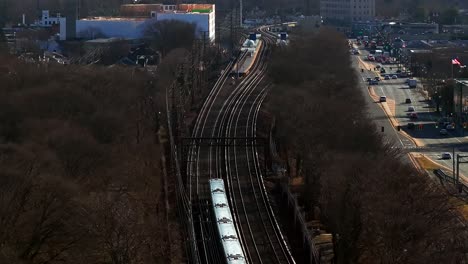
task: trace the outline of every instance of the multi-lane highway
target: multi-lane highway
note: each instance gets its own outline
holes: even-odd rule
[[[384,75],[395,75],[397,69],[396,65],[382,65],[385,69],[387,73],[381,74],[373,69],[378,65],[378,63],[366,61],[367,51],[360,49],[360,55],[353,55],[353,65],[358,69],[362,88],[364,93],[368,94],[367,101],[370,115],[381,131],[383,126],[385,138],[396,147],[401,148],[408,152],[423,152],[425,156],[445,167],[451,169],[453,165],[453,161],[449,159],[441,159],[442,152],[446,152],[464,154],[468,151],[464,144],[468,143],[468,137],[463,137],[460,131],[448,131],[448,135],[441,135],[440,130],[444,127],[437,125],[441,114],[437,114],[435,109],[427,99],[418,83],[418,88],[409,88],[405,82],[406,78],[402,78],[385,80]],[[369,92],[369,86],[366,80],[368,78],[374,78],[378,76],[382,79],[378,85],[372,85]],[[468,182],[468,164],[460,164],[460,172]],[[378,103],[379,96],[387,96],[387,102],[383,103]],[[414,123],[414,128],[408,129],[408,123]],[[411,113],[416,113],[417,118],[411,118]],[[401,131],[397,131],[397,126],[401,126]],[[408,98],[412,103],[407,103]],[[360,71],[364,68],[364,72]]]
[[[261,154],[256,149],[261,140],[256,138],[256,126],[258,113],[262,103],[268,91],[267,83],[264,81],[270,44],[277,42],[272,36],[263,31],[262,36],[263,44],[258,51],[257,59],[248,74],[240,79],[235,79],[229,75],[235,62],[228,65],[206,100],[199,114],[194,128],[188,153],[187,172],[194,220],[200,258],[203,263],[222,263],[223,256],[217,243],[219,239],[214,229],[213,216],[207,205],[209,198],[208,180],[212,178],[221,178],[225,179],[228,197],[232,211],[235,225],[248,263],[294,263],[293,259],[274,215],[264,186],[262,171],[260,164]],[[243,53],[239,58],[249,55]]]

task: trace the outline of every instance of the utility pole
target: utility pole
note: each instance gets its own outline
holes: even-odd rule
[[[231,6],[230,21],[230,39],[231,53],[233,53],[234,47],[234,30],[233,26],[234,26],[233,20],[234,12],[234,7],[233,2],[231,2]]]
[[[452,172],[453,180],[457,183],[458,181],[456,179],[455,164],[456,163],[455,160],[455,147],[453,147],[452,155],[452,159],[453,163]]]
[[[458,126],[461,128],[462,132],[462,137],[464,134],[463,121],[462,123],[463,106],[463,87],[462,83],[459,83],[460,90],[459,103],[459,113],[458,118],[459,122]]]
[[[466,158],[468,158],[468,155],[465,155],[457,154],[457,158],[456,156],[457,162],[457,171],[456,169],[457,174],[456,183],[457,183],[457,187],[460,188],[459,185],[460,185],[459,174],[459,169],[460,163],[468,163],[468,161],[464,161],[461,159]],[[455,158],[454,156],[453,158]]]
[[[239,8],[240,24],[240,28],[244,27],[243,26],[243,1],[241,0],[239,0]]]

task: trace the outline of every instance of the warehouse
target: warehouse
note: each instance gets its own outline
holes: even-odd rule
[[[133,39],[138,38],[142,38],[148,25],[156,21],[173,19],[195,24],[197,36],[201,38],[205,37],[211,41],[215,40],[215,5],[207,4],[185,4],[173,5],[151,4],[136,4],[134,5],[122,5],[120,11],[120,17],[93,17],[81,19],[76,21],[76,36],[79,38],[89,39],[100,38],[128,38]],[[67,27],[63,26],[60,29],[60,36],[66,36]]]

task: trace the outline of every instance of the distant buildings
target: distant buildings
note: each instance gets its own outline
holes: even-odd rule
[[[460,125],[463,123],[468,121],[468,79],[457,79],[456,82],[456,86],[454,90],[454,112],[456,117],[458,117],[458,122]]]
[[[306,16],[302,17],[299,21],[299,25],[305,30],[308,31],[312,31],[316,30],[321,26],[323,21],[321,16],[315,15],[316,16],[310,15],[312,16]]]
[[[393,31],[401,35],[406,34],[414,35],[421,34],[439,34],[439,24],[435,23],[399,23],[397,24],[391,25],[392,32]]]
[[[363,21],[372,21],[375,16],[375,0],[320,0],[320,14],[323,18],[326,23],[334,24],[339,25],[349,25],[356,22]]]
[[[135,4],[133,5],[121,5],[120,17],[93,17],[76,20],[76,36],[79,38],[90,39],[106,37],[109,38],[139,38],[143,37],[147,26],[151,23],[162,20],[176,20],[196,24],[196,32],[199,37],[206,37],[207,40],[214,41],[215,37],[215,5],[209,4],[181,4],[175,5],[153,4]],[[66,39],[67,31],[67,27],[61,25],[60,34],[62,40]]]
[[[37,20],[34,25],[45,27],[50,27],[54,25],[59,25],[57,24],[65,23],[65,18],[60,15],[62,14],[58,13],[57,12],[56,16],[51,16],[49,12],[49,10],[42,10],[42,12],[40,20]]]

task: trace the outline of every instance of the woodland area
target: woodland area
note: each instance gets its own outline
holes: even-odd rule
[[[287,164],[298,169],[298,175],[288,175],[292,177],[303,176],[305,181],[302,196],[306,201],[305,206],[306,212],[313,212],[317,206],[320,211],[320,220],[336,235],[338,263],[460,263],[468,251],[467,233],[450,201],[450,196],[431,180],[409,165],[402,163],[402,154],[386,145],[366,113],[364,98],[357,81],[356,72],[352,67],[346,39],[337,32],[325,28],[315,35],[291,35],[291,43],[288,48],[274,50],[269,74],[274,83],[268,103],[268,108],[276,117],[276,137],[281,155],[287,160],[297,160],[296,164]]]
[[[162,147],[158,139],[158,131],[164,115],[164,90],[167,83],[175,78],[170,59],[160,66],[165,78],[151,75],[138,69],[130,68],[44,64],[28,64],[3,54],[0,60],[0,223],[0,263],[114,263],[181,263],[180,244],[174,216],[168,212],[165,202],[163,165],[161,161]]]

